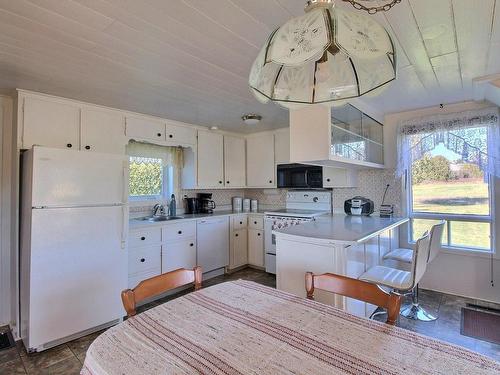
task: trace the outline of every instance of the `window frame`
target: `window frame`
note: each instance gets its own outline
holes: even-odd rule
[[[495,223],[494,219],[495,205],[495,179],[487,175],[488,183],[489,215],[469,214],[457,214],[435,213],[413,211],[412,171],[408,169],[403,177],[404,181],[403,188],[406,199],[404,200],[407,214],[410,220],[407,227],[407,243],[413,245],[417,242],[413,239],[412,226],[412,219],[445,220],[446,221],[447,244],[441,244],[442,248],[453,253],[483,254],[488,256],[496,253],[495,246]],[[460,246],[451,246],[451,222],[460,221],[478,223],[490,223],[490,249]]]

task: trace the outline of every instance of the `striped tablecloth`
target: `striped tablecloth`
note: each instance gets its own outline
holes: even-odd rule
[[[184,296],[149,310],[108,330],[97,338],[88,349],[82,375],[129,374],[395,374],[500,374],[500,363],[474,352],[402,329],[355,316],[338,309],[291,295],[251,282],[239,280],[220,284]]]

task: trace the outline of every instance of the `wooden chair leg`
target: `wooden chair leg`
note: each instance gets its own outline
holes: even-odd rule
[[[194,277],[195,281],[194,284],[195,290],[197,290],[201,289],[202,281],[202,270],[200,266],[196,266],[193,270],[194,270]]]

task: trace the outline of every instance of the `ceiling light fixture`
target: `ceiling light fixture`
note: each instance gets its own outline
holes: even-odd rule
[[[271,34],[253,64],[249,77],[249,85],[256,98],[263,103],[274,101],[283,106],[289,108],[305,104],[330,103],[343,103],[348,99],[375,92],[396,78],[396,59],[394,45],[389,35],[382,25],[368,15],[339,8],[334,5],[333,0],[309,0],[305,8],[305,15],[291,19]]]
[[[254,114],[247,114],[243,116],[242,115],[242,119],[246,125],[255,125],[259,123],[261,121],[262,117],[262,116]]]

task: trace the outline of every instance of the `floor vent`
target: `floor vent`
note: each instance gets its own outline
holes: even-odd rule
[[[8,349],[15,347],[15,343],[12,336],[11,332],[8,330],[9,331],[1,332],[0,333],[0,351]]]
[[[461,310],[461,334],[463,335],[490,342],[500,344],[500,310],[470,304],[466,304],[468,305]]]

